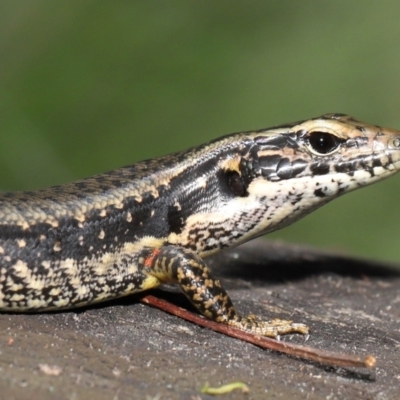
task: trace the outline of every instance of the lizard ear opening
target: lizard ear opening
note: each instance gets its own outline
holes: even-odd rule
[[[246,182],[244,180],[242,176],[236,171],[227,171],[226,174],[227,178],[228,186],[231,192],[236,196],[240,197],[244,197],[248,195]]]

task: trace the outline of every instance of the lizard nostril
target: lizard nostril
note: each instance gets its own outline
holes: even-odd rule
[[[395,138],[391,138],[388,143],[388,147],[390,148],[394,148],[399,149],[400,147],[400,138],[394,137]]]

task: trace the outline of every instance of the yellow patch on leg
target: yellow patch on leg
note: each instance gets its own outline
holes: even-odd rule
[[[156,277],[152,275],[147,275],[145,279],[142,282],[140,287],[142,288],[140,289],[144,291],[158,287],[162,282]]]

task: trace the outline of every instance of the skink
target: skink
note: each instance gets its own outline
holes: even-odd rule
[[[317,118],[260,130],[232,134],[186,151],[146,161],[62,186],[37,191],[0,194],[0,311],[42,311],[82,306],[154,288],[165,282],[178,284],[200,313],[210,319],[262,335],[271,336],[294,332],[307,333],[309,328],[305,324],[279,319],[268,321],[239,315],[219,281],[215,279],[203,260],[207,256],[290,224],[338,196],[393,175],[400,168],[400,132],[362,123],[344,114],[329,114]]]

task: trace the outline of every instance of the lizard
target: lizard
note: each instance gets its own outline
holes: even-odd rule
[[[199,312],[207,318],[256,334],[273,337],[289,333],[308,333],[309,327],[305,324],[278,318],[268,320],[238,314],[225,290],[206,265],[204,258],[226,248],[236,246],[253,238],[287,226],[341,195],[395,174],[400,169],[400,132],[363,123],[343,114],[327,114],[319,117],[259,130],[230,134],[196,147],[170,155],[148,160],[68,184],[32,191],[0,193],[0,311],[22,312],[45,311],[79,307],[152,289],[163,283],[176,283]]]

